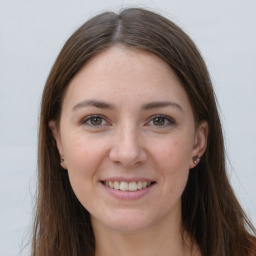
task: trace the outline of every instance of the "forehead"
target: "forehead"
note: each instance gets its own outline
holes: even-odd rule
[[[80,101],[86,99],[97,99],[107,101],[114,101],[118,104],[126,103],[133,104],[142,104],[146,101],[167,100],[177,100],[188,107],[189,104],[187,96],[178,78],[168,64],[153,54],[141,50],[137,50],[116,46],[102,52],[91,58],[75,76],[69,84],[64,100],[64,105],[71,105],[77,103],[74,101]]]

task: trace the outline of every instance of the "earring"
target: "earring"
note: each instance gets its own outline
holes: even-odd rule
[[[60,164],[63,169],[67,169],[66,166],[64,159],[65,158],[61,158],[60,163]]]
[[[193,162],[194,164],[198,164],[200,160],[200,156],[198,155],[194,157],[193,158]]]

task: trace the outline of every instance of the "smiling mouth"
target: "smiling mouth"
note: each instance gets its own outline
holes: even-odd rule
[[[154,184],[156,182],[141,181],[137,182],[133,181],[135,182],[115,181],[102,181],[102,183],[106,186],[111,188],[115,190],[126,191],[135,191],[144,189]]]

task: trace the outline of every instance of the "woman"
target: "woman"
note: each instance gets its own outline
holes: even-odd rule
[[[63,47],[51,71],[46,83],[42,99],[38,157],[39,177],[38,200],[34,231],[32,255],[194,255],[233,255],[256,255],[255,230],[241,208],[233,192],[226,175],[224,149],[222,131],[211,83],[206,67],[195,45],[183,31],[170,21],[155,13],[141,9],[125,9],[120,14],[104,13],[89,20],[74,33]]]

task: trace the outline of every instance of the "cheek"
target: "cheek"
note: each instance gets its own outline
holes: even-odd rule
[[[174,172],[181,170],[188,170],[191,158],[192,148],[188,142],[184,139],[181,139],[176,138],[172,139],[166,140],[161,143],[155,143],[153,148],[152,149],[153,152],[152,155],[155,155],[155,159],[158,163],[158,164],[163,166],[164,168],[164,172],[165,172],[169,173],[173,171]]]
[[[84,172],[85,174],[94,170],[93,166],[96,166],[99,162],[103,153],[103,148],[98,145],[99,144],[97,140],[92,140],[86,136],[82,136],[79,134],[68,137],[63,143],[64,149],[65,160],[69,171],[70,170],[79,171],[79,170]]]
[[[92,186],[98,182],[98,170],[104,158],[104,154],[103,147],[99,147],[97,140],[92,142],[89,138],[77,137],[73,136],[64,141],[63,147],[64,145],[64,154],[68,172],[70,182],[74,191],[78,198],[81,197],[78,195],[82,193],[85,195],[86,193]]]
[[[98,170],[102,161],[102,153],[94,142],[93,144],[88,141],[74,141],[73,139],[72,143],[69,143],[69,147],[66,152],[67,154],[67,170],[71,186],[77,198],[84,207],[89,211],[94,208],[94,203],[98,200],[94,200],[95,190],[99,181],[98,174]]]
[[[154,148],[154,154],[156,157],[154,159],[155,166],[162,182],[165,193],[168,194],[168,197],[174,200],[178,200],[181,195],[186,185],[188,177],[189,171],[189,167],[191,155],[191,147],[189,147],[188,143],[185,143],[184,140],[180,140],[170,140],[163,143]]]

